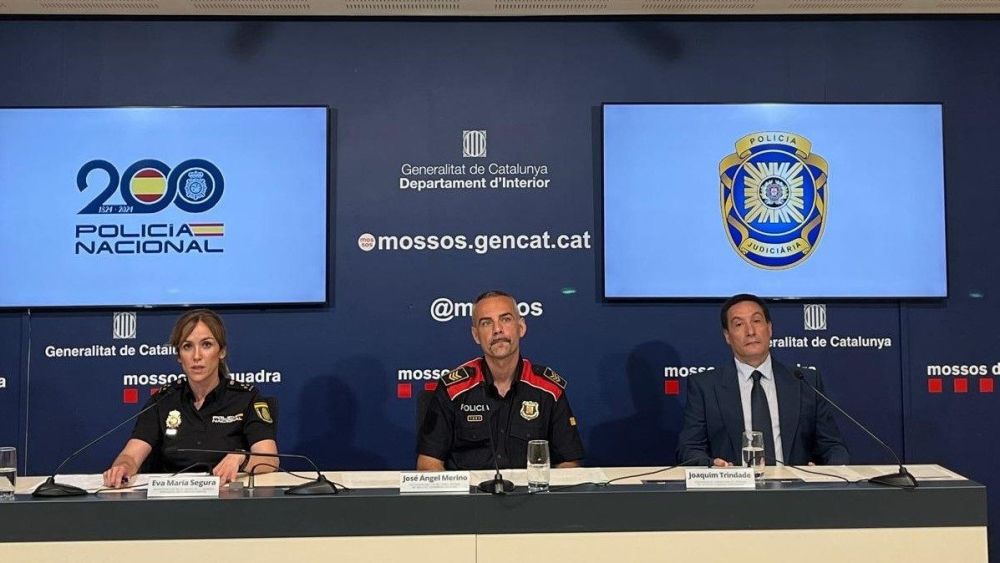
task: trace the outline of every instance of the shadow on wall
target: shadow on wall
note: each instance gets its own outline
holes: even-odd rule
[[[281,443],[281,451],[309,456],[322,470],[370,470],[378,468],[412,467],[415,459],[412,429],[404,430],[393,425],[386,407],[388,403],[385,399],[393,390],[384,365],[372,356],[356,356],[339,361],[330,372],[315,375],[304,387],[298,402],[300,426],[297,440],[293,437],[287,445]],[[372,397],[359,403],[358,396]],[[372,422],[359,425],[359,420]],[[375,384],[375,392],[368,388]],[[302,467],[298,462],[293,467]]]
[[[622,26],[623,36],[652,57],[666,63],[674,63],[684,56],[684,46],[680,39],[672,30],[669,24],[656,22],[645,22],[641,24],[630,23]]]
[[[599,369],[603,394],[614,396],[616,386],[627,385],[635,412],[629,416],[599,425],[592,430],[587,450],[586,464],[592,466],[663,466],[674,464],[676,443],[683,419],[683,399],[679,396],[664,395],[663,367],[680,364],[676,350],[665,342],[653,341],[637,345],[624,360],[626,365],[621,366],[622,356],[616,356],[602,361]]]
[[[236,25],[229,39],[228,47],[230,52],[236,59],[251,60],[256,58],[266,49],[274,28],[270,22],[250,21],[252,22],[241,22]]]

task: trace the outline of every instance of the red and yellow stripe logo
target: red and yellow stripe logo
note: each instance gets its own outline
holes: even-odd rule
[[[195,224],[193,223],[188,225],[195,236],[224,236],[224,223],[205,223]]]
[[[153,203],[161,199],[165,193],[167,180],[163,173],[153,168],[144,168],[136,173],[130,180],[130,190],[135,199],[144,203]]]

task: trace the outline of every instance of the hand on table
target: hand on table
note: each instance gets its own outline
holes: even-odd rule
[[[225,485],[233,481],[239,472],[240,466],[247,456],[243,454],[228,454],[213,468],[212,475],[221,477],[221,484]]]
[[[105,487],[116,488],[120,488],[127,485],[130,477],[129,468],[124,464],[117,464],[119,465],[114,465],[103,473],[103,482]]]

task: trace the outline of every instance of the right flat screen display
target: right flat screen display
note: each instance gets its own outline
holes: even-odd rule
[[[603,108],[603,222],[605,298],[614,299],[675,298],[724,298],[743,291],[773,298],[938,298],[948,296],[941,104],[726,104],[704,105],[666,104],[605,104]]]

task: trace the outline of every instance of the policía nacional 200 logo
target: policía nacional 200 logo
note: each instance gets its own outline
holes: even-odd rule
[[[767,269],[784,269],[796,266],[812,255],[823,233],[826,217],[828,164],[823,158],[811,152],[811,142],[800,134],[774,131],[749,134],[736,141],[736,152],[725,157],[719,164],[721,184],[721,207],[725,229],[730,242],[741,257],[755,266]]]
[[[174,222],[153,216],[169,207],[193,214],[204,213],[214,208],[221,200],[225,187],[223,175],[216,165],[206,159],[188,159],[172,167],[157,159],[144,159],[133,163],[120,173],[114,164],[106,160],[96,159],[85,163],[77,173],[76,183],[79,192],[92,191],[91,199],[77,214],[83,216],[75,226],[74,255],[114,255],[157,254],[222,253],[221,241],[225,234],[225,224],[221,222]],[[102,222],[90,217],[95,215],[110,216],[132,216],[141,220]],[[143,217],[149,217],[151,222],[141,222]]]
[[[85,215],[98,214],[150,214],[159,212],[172,204],[181,210],[191,213],[202,213],[214,207],[221,199],[224,189],[224,180],[221,172],[213,163],[203,159],[193,159],[187,160],[172,168],[163,162],[155,159],[145,159],[134,163],[120,174],[116,167],[108,161],[99,159],[90,161],[83,165],[77,174],[77,187],[81,192],[89,188],[88,177],[94,171],[103,171],[107,176],[105,187],[77,214]],[[116,192],[124,203],[120,204],[109,203]]]

